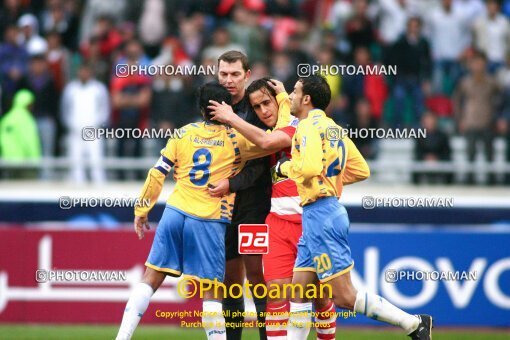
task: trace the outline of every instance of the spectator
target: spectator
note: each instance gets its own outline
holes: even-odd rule
[[[349,56],[345,52],[345,41],[341,40],[342,39],[337,38],[337,34],[331,30],[324,30],[321,37],[320,42],[325,48],[333,51],[334,55],[334,59],[337,61],[345,60]]]
[[[70,60],[71,56],[69,50],[62,45],[61,40],[61,35],[57,32],[53,31],[48,33],[47,36],[48,48],[47,59],[49,67],[58,90],[60,92],[62,91],[64,86],[67,82],[69,78],[70,70]]]
[[[182,45],[180,40],[174,37],[171,37],[166,39],[161,49],[161,53],[157,57],[152,60],[152,64],[159,65],[166,65],[170,64],[179,65],[183,65],[191,63],[191,61],[185,51]],[[144,60],[143,59],[142,63],[146,63],[150,62],[148,58]]]
[[[28,4],[22,2],[18,0],[3,0],[3,6],[0,6],[0,33],[3,37],[8,26],[16,25],[18,19],[24,12],[26,8],[23,8]]]
[[[62,42],[65,47],[70,50],[74,52],[78,49],[79,43],[78,34],[81,17],[80,16],[81,4],[76,1],[64,1],[62,5],[63,10],[65,18],[66,26],[61,25],[61,30],[59,32],[62,38]]]
[[[34,100],[34,96],[29,90],[20,90],[15,94],[12,107],[0,120],[0,155],[2,160],[25,161],[38,160],[41,156],[41,149],[38,130],[35,120],[30,111]],[[22,167],[22,169],[13,169],[10,173],[8,177],[13,177],[22,178],[33,177],[33,172]]]
[[[367,159],[375,159],[376,155],[376,139],[375,139],[369,135],[369,137],[363,138],[358,137],[361,129],[373,129],[377,128],[377,123],[374,118],[371,111],[371,106],[368,100],[361,98],[355,103],[354,122],[349,126],[349,130],[357,131],[358,135],[353,135],[352,139],[356,146],[363,156]]]
[[[43,12],[41,16],[42,17],[41,24],[43,33],[46,34],[50,32],[57,32],[62,35],[69,29],[69,24],[64,7],[59,1],[49,1],[48,6]]]
[[[268,63],[260,62],[261,61],[257,62],[251,63],[251,73],[249,78],[248,83],[249,84],[255,80],[265,77],[266,77],[270,74],[272,74],[276,79],[280,80],[283,79],[279,77],[274,73],[270,73],[267,64]],[[282,72],[282,75],[287,74]]]
[[[346,33],[350,46],[351,53],[358,47],[362,46],[365,47],[370,48],[375,41],[375,34],[372,22],[370,20],[367,15],[368,4],[367,0],[353,0],[353,7],[354,11],[353,15],[346,24]]]
[[[132,37],[129,41],[122,41],[119,45],[119,50],[112,58],[115,62],[115,68],[114,72],[117,72],[116,65],[124,65],[129,64],[129,59],[135,60],[138,65],[148,66],[152,64],[151,59],[146,55],[144,50],[142,46],[139,41]],[[127,25],[123,25],[125,29]]]
[[[112,101],[112,105],[117,117],[114,122],[114,127],[119,128],[147,128],[148,115],[151,99],[150,79],[146,76],[135,74],[122,74],[122,77],[114,76],[111,81]],[[141,142],[139,138],[132,139],[127,138],[127,133],[124,137],[117,140],[117,157],[141,157],[142,153]],[[129,66],[139,63],[144,54],[139,41],[133,40],[126,45],[125,52],[125,63]],[[118,177],[122,180],[126,178],[126,172],[122,170],[118,172]],[[137,176],[140,180],[146,175],[142,172],[138,171]]]
[[[159,52],[160,45],[167,34],[168,30],[166,16],[166,5],[167,1],[161,0],[148,0],[143,2],[138,23],[138,30],[140,39],[148,56],[152,58],[156,56]]]
[[[379,34],[383,45],[391,45],[395,43],[405,31],[409,16],[408,9],[408,4],[409,0],[378,0]]]
[[[193,114],[194,110],[193,91],[193,77],[187,77],[179,75],[170,75],[163,73],[155,76],[152,84],[151,119],[152,125],[159,129],[164,130],[179,128],[189,123],[196,118]],[[165,43],[159,56],[153,60],[153,64],[160,65],[186,65],[190,63],[188,58],[178,39],[174,38],[168,38]],[[167,139],[163,138],[159,141],[158,146],[159,150],[165,146]]]
[[[94,25],[92,33],[90,37],[98,41],[101,55],[104,58],[109,59],[114,51],[118,48],[122,41],[122,37],[114,25],[113,19],[107,15],[103,15],[98,18]],[[82,47],[86,50],[87,47],[86,44]]]
[[[334,52],[330,49],[324,48],[320,48],[315,55],[318,65],[328,66],[335,65],[339,62],[334,60]],[[324,70],[323,76],[326,80],[331,90],[331,98],[334,99],[340,94],[340,90],[341,78],[340,74],[331,74]]]
[[[46,53],[47,49],[47,44],[46,40],[39,35],[38,28],[38,20],[34,15],[30,14],[25,14],[19,18],[18,23],[18,27],[21,29],[23,42],[25,47],[27,51],[30,55],[37,55]]]
[[[388,91],[383,76],[375,74],[356,74],[352,75],[344,75],[342,87],[344,97],[344,102],[338,102],[336,107],[340,109],[345,103],[347,106],[346,111],[344,111],[345,117],[339,118],[340,121],[350,124],[354,124],[355,118],[353,115],[356,111],[356,103],[362,99],[366,99],[370,104],[370,111],[376,121],[379,122]],[[371,54],[367,47],[358,47],[354,52],[354,64],[357,66],[363,66],[372,65]]]
[[[83,51],[82,55],[84,59],[90,66],[94,73],[94,78],[98,80],[107,85],[110,83],[111,70],[111,66],[107,58],[104,58],[101,52],[100,42],[99,38],[92,37],[88,44],[87,49]]]
[[[329,115],[335,122],[337,124],[343,127],[350,126],[354,121],[352,114],[348,109],[349,108],[349,104],[346,96],[339,96],[332,101],[328,107]]]
[[[284,53],[291,59],[293,69],[296,70],[298,64],[312,63],[314,61],[311,57],[306,51],[303,45],[304,37],[303,35],[297,33],[289,37]]]
[[[258,24],[259,18],[259,14],[254,11],[249,11],[241,6],[237,6],[233,12],[233,21],[228,25],[228,29],[233,42],[242,46],[246,54],[250,56],[250,60],[257,61],[264,60],[267,54],[268,39],[267,34]]]
[[[506,55],[510,50],[510,24],[507,18],[500,13],[500,8],[498,0],[487,0],[486,6],[487,8],[487,13],[479,17],[476,21],[473,28],[474,40],[475,46],[487,56],[489,62],[488,64],[490,73],[494,73],[504,64]]]
[[[402,124],[411,125],[417,124],[424,109],[424,94],[422,89],[425,85],[431,72],[431,61],[430,50],[428,41],[424,38],[421,32],[421,20],[417,17],[413,17],[408,20],[406,32],[390,47],[387,58],[387,64],[392,65],[396,65],[398,71],[393,80],[392,90],[393,106],[393,122],[392,126],[398,126]],[[409,99],[411,102],[411,117],[405,122],[403,115],[406,113],[405,106]]]
[[[487,60],[483,53],[477,51],[469,62],[470,73],[461,79],[455,91],[453,99],[458,131],[467,139],[467,149],[468,159],[471,164],[471,168],[468,174],[467,184],[474,184],[474,163],[476,152],[476,146],[479,141],[483,142],[484,150],[484,156],[488,162],[492,162],[494,150],[493,145],[494,134],[493,127],[496,117],[496,111],[499,95],[499,88],[495,79],[486,72]],[[489,173],[489,183],[493,184],[495,181],[494,173]]]
[[[126,46],[129,42],[133,40],[137,40],[136,27],[133,23],[129,22],[124,22],[114,28],[113,33],[118,34],[119,40],[118,44],[113,51],[111,55],[111,60],[117,60],[122,57],[122,54]],[[146,57],[146,65],[150,64],[150,58]],[[159,51],[159,45],[157,49]],[[145,48],[144,53],[145,55]]]
[[[271,70],[269,73],[277,79],[281,81],[289,92],[290,93],[294,87],[295,84],[298,79],[296,69],[297,65],[294,65],[292,61],[286,53],[282,52],[277,52],[272,54]],[[256,80],[258,78],[252,77]]]
[[[153,53],[157,53],[158,48],[157,44],[163,40],[168,35],[176,36],[178,34],[179,22],[190,14],[184,12],[184,7],[188,5],[190,1],[184,2],[169,0],[151,0],[149,1],[128,1],[127,4],[125,20],[135,23],[141,40],[145,47],[149,47],[148,54],[152,56]]]
[[[336,0],[332,6],[329,14],[328,23],[332,28],[336,34],[341,37],[345,37],[345,25],[349,18],[352,14],[352,5],[351,1],[347,0]]]
[[[67,139],[68,157],[72,165],[71,170],[71,179],[76,183],[84,183],[86,180],[86,174],[87,162],[90,162],[91,176],[93,183],[103,183],[106,178],[103,166],[104,145],[101,139],[83,140],[83,128],[88,127],[97,128],[106,126],[110,115],[110,107],[108,90],[105,85],[93,78],[93,72],[89,64],[83,63],[78,70],[78,78],[66,85],[62,96],[61,109],[62,120],[67,130]]]
[[[26,73],[27,71],[28,55],[24,47],[19,44],[17,39],[18,29],[16,25],[9,25],[4,32],[4,42],[0,46],[0,81],[2,93],[1,109],[4,111],[11,107],[13,96],[19,86],[19,83]]]
[[[441,0],[441,4],[439,8],[434,9],[427,18],[427,23],[429,34],[429,40],[432,45],[432,55],[434,62],[434,76],[433,83],[435,92],[450,95],[455,85],[461,74],[461,70],[459,60],[463,52],[469,45],[469,19],[463,11],[459,10],[459,7],[452,5],[453,0]]]
[[[217,76],[215,74],[211,73],[207,73],[205,74],[200,74],[194,77],[193,76],[193,80],[190,91],[199,88],[200,86],[209,82],[217,80]],[[210,69],[216,69],[218,65],[217,66],[218,62],[217,60],[207,59],[203,59],[200,64],[205,70]]]
[[[185,53],[190,56],[190,58],[196,62],[199,61],[200,56],[200,52],[202,51],[204,43],[205,35],[204,29],[205,25],[205,17],[200,14],[195,14],[190,18],[182,20],[179,27],[179,39],[182,43]]]
[[[425,168],[428,164],[433,166],[439,162],[451,161],[451,152],[449,136],[438,128],[437,117],[431,112],[425,112],[421,119],[421,128],[426,129],[426,138],[420,138],[415,141],[414,155],[416,160],[420,162],[425,162]],[[453,173],[449,172],[434,172],[420,171],[412,174],[414,184],[418,184],[424,179],[426,182],[452,184],[453,180]]]
[[[104,33],[114,33],[112,30],[115,22],[121,22],[125,13],[126,5],[132,1],[118,0],[111,0],[107,1],[101,0],[84,0],[82,7],[82,12],[80,24],[80,43],[87,41],[90,37],[99,35],[104,38]],[[99,22],[102,32],[97,32]]]
[[[151,119],[152,125],[161,130],[167,130],[181,127],[195,120],[199,117],[193,115],[194,110],[193,89],[189,86],[191,79],[179,75],[171,76],[164,74],[156,75],[156,77],[152,84]],[[167,139],[160,140],[159,150],[165,146]]]
[[[25,88],[29,90],[34,94],[35,98],[33,113],[36,119],[42,144],[42,152],[44,157],[51,157],[55,155],[58,147],[58,142],[56,138],[57,133],[58,115],[58,104],[60,99],[58,90],[49,68],[45,55],[33,55],[30,60],[27,76],[20,82],[20,88]],[[45,168],[42,174],[43,179],[48,179],[50,176],[49,168]]]
[[[290,42],[290,38],[294,35],[298,35],[298,34],[302,37],[304,37],[307,31],[306,27],[307,27],[306,21],[302,20],[300,21],[290,17],[277,17],[272,19],[268,20],[269,26],[267,27],[271,27],[271,46],[274,51],[283,51],[287,47]]]
[[[272,16],[293,17],[297,17],[299,13],[298,8],[296,1],[292,0],[280,1],[282,0],[267,0],[267,6],[266,13]]]
[[[214,31],[212,40],[212,44],[205,48],[202,54],[202,59],[207,59],[218,60],[219,56],[226,52],[230,50],[235,50],[240,51],[244,53],[243,47],[238,44],[231,42],[229,31],[223,27],[219,27]]]

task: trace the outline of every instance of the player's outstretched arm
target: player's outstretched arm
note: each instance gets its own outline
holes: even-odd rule
[[[148,223],[148,214],[155,204],[161,192],[166,175],[155,167],[149,171],[138,201],[140,203],[135,206],[135,231],[141,240],[144,236],[144,231],[143,226],[145,226],[147,230],[150,229]],[[146,202],[150,203],[147,206]],[[157,162],[160,163],[161,159]]]
[[[134,227],[136,232],[140,239],[142,239],[144,235],[144,228],[149,229],[147,217],[149,212],[155,205],[162,190],[163,184],[166,177],[174,164],[175,157],[176,141],[175,139],[170,139],[165,149],[162,150],[161,155],[154,167],[150,169],[138,200],[139,204],[136,205],[134,212],[135,216]]]
[[[344,171],[342,175],[342,183],[346,185],[358,182],[367,179],[370,175],[370,171],[367,163],[355,145],[350,138],[346,137],[343,142],[346,144],[347,154],[347,158]]]

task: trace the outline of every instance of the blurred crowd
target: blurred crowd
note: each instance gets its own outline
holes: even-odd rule
[[[298,78],[297,64],[342,65],[397,65],[397,75],[325,75],[332,89],[332,101],[327,113],[340,125],[350,128],[379,128],[426,127],[430,137],[416,142],[415,160],[431,162],[451,160],[450,139],[456,135],[465,137],[468,161],[475,161],[478,145],[487,162],[494,160],[494,138],[502,136],[510,146],[510,0],[227,0],[144,0],[5,0],[0,8],[0,82],[1,89],[0,159],[37,159],[43,157],[67,157],[72,160],[71,175],[75,181],[85,181],[84,161],[93,164],[90,176],[98,183],[109,177],[120,179],[130,177],[122,170],[109,175],[100,166],[108,156],[139,157],[145,155],[143,141],[127,138],[116,140],[115,146],[106,151],[104,141],[82,141],[83,126],[123,128],[175,128],[200,118],[193,98],[196,88],[215,76],[143,75],[115,76],[116,65],[215,65],[219,55],[228,50],[240,50],[249,56],[253,80],[268,75],[281,80],[289,92]],[[354,141],[368,159],[377,159],[377,140],[366,138]],[[52,172],[43,170],[38,176],[51,179]],[[440,181],[451,183],[453,176],[446,174]],[[489,174],[488,183],[496,183],[495,174]],[[505,158],[510,162],[510,147],[506,147]],[[474,184],[474,172],[465,180]]]

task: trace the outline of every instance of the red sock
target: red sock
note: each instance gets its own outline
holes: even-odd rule
[[[317,339],[335,339],[336,331],[336,318],[337,320],[336,308],[331,300],[326,307],[321,310],[316,310],[316,316],[315,321],[316,325]]]
[[[289,313],[290,305],[288,301],[281,303],[272,303],[268,302],[266,309],[266,332],[268,340],[283,340],[287,339],[287,324],[289,317]]]

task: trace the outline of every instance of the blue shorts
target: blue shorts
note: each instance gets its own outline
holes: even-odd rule
[[[347,239],[350,224],[346,209],[339,203],[337,197],[326,197],[303,207],[302,223],[303,225],[303,234],[299,241],[297,257],[293,271],[315,271],[320,281],[325,282],[341,275],[351,270],[354,264]]]
[[[167,205],[158,226],[148,258],[145,264],[149,268],[169,274],[173,276],[188,275],[199,279],[203,279],[223,281],[225,268],[225,237],[226,223],[201,219],[189,215],[171,206]]]

